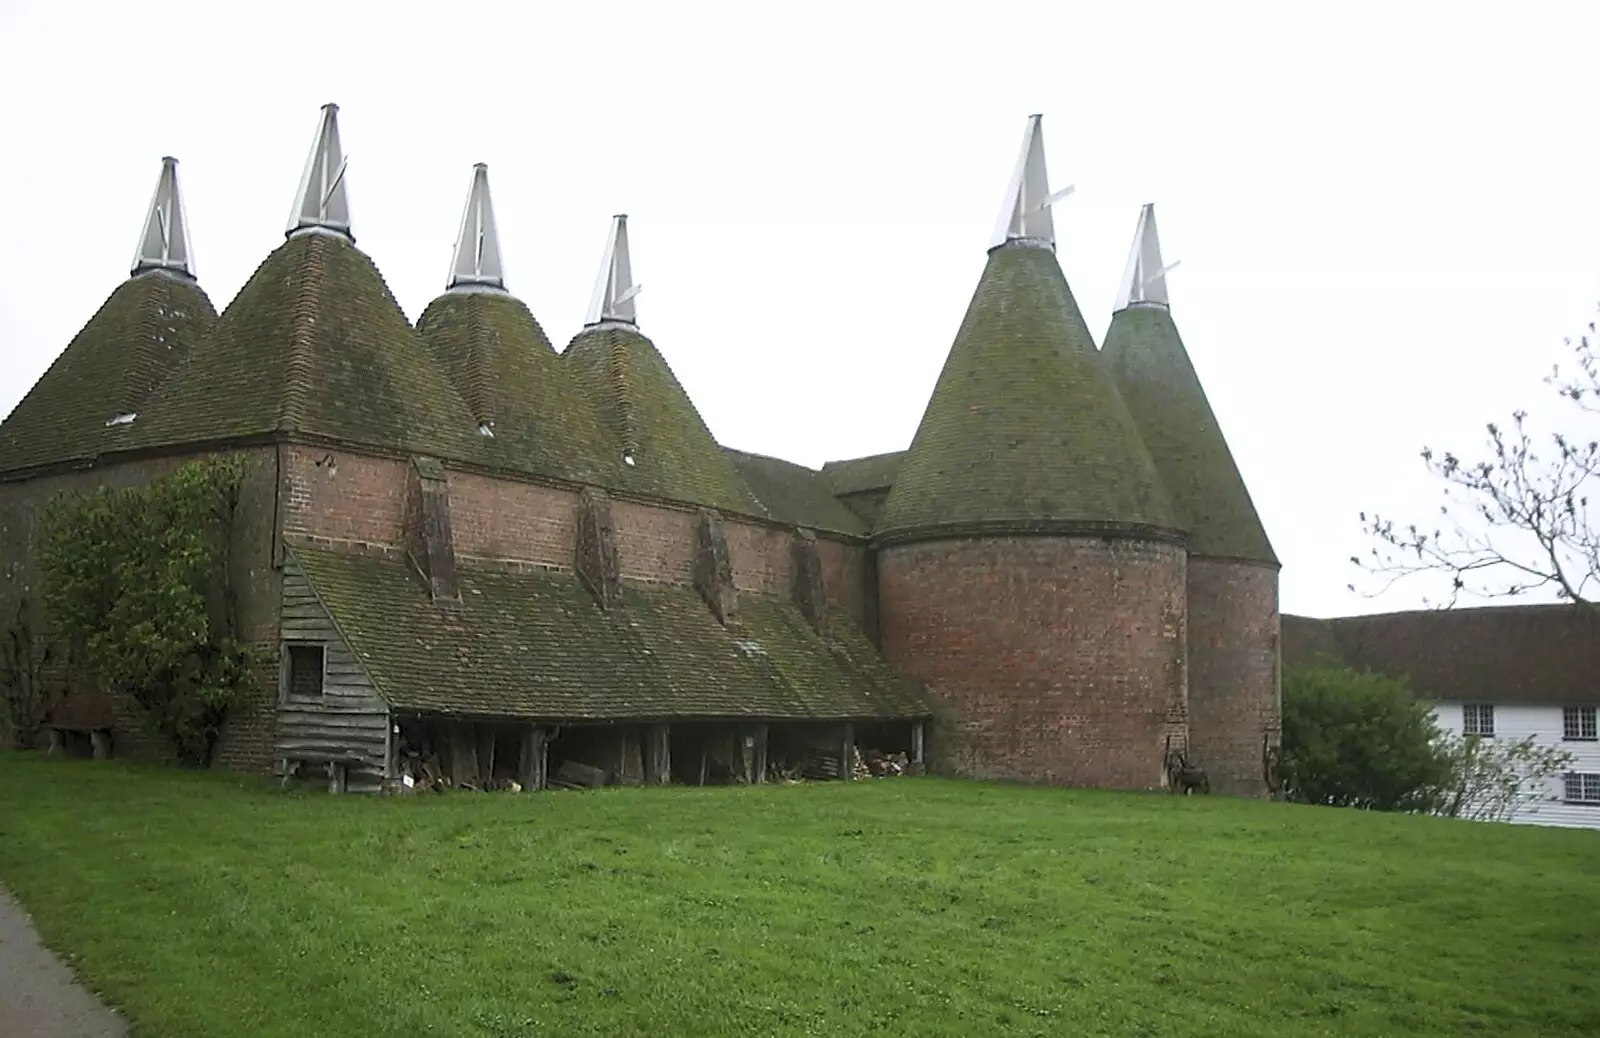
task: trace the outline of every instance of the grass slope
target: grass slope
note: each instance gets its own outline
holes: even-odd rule
[[[0,876],[32,910],[50,946],[73,953],[82,975],[130,1014],[140,1035],[856,1035],[1404,1035],[1408,1034],[1591,1035],[1600,1030],[1600,982],[1593,956],[1600,913],[1600,834],[1493,826],[1229,800],[1018,788],[925,779],[799,786],[381,799],[276,793],[260,780],[0,754]]]

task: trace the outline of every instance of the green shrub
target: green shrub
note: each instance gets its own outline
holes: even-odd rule
[[[1331,665],[1320,664],[1287,670],[1283,690],[1283,774],[1287,798],[1301,802],[1391,811],[1427,812],[1438,809],[1453,772],[1451,756],[1439,741],[1440,734],[1427,703],[1415,699],[1403,681]]]
[[[227,709],[238,699],[255,655],[234,637],[235,606],[228,576],[231,537],[243,474],[241,461],[230,458],[187,463],[166,477],[136,488],[102,490],[57,501],[46,515],[40,558],[40,592],[54,630],[70,649],[74,660],[103,691],[129,696],[143,707],[150,725],[184,764],[208,765]]]

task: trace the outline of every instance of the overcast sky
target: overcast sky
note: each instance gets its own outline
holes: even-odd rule
[[[1428,517],[1438,500],[1417,456],[1424,443],[1476,451],[1485,422],[1524,406],[1538,418],[1560,412],[1540,380],[1600,302],[1600,209],[1594,4],[1206,4],[1203,18],[1166,4],[964,4],[965,18],[927,16],[927,5],[807,2],[778,17],[676,2],[669,18],[642,4],[430,4],[413,15],[400,3],[102,4],[0,0],[0,184],[7,244],[0,252],[0,414],[9,410],[126,273],[162,154],[177,155],[200,281],[220,310],[279,242],[323,102],[339,103],[355,234],[413,320],[443,285],[473,162],[488,162],[508,278],[560,347],[580,328],[612,212],[628,212],[640,317],[722,443],[809,464],[907,447],[976,283],[1028,113],[1042,111],[1052,186],[1078,185],[1054,213],[1060,262],[1097,338],[1107,326],[1140,204],[1156,202],[1174,315],[1282,561],[1283,611],[1327,615],[1415,607],[1426,588],[1402,586],[1373,601],[1348,592],[1362,509]]]

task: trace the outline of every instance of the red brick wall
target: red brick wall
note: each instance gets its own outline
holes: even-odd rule
[[[377,544],[401,544],[408,462],[320,448],[286,447],[283,480],[284,532]]]
[[[793,573],[792,544],[794,534],[790,529],[769,527],[732,520],[725,520],[724,529],[731,562],[735,587],[740,590],[787,597],[791,596]]]
[[[880,553],[878,563],[883,651],[890,662],[927,685],[938,707],[930,753],[935,771],[971,777],[1128,789],[1161,788],[1164,734],[1181,728],[1186,688],[1185,639],[1185,557],[1181,547],[1154,543],[1072,538],[984,538],[893,546]]]
[[[449,479],[451,522],[457,555],[516,560],[572,569],[575,559],[578,494],[572,491],[467,473],[452,472]]]
[[[1206,769],[1214,792],[1263,797],[1266,793],[1262,762],[1264,733],[1276,744],[1281,728],[1279,653],[1278,571],[1271,567],[1240,562],[1192,558],[1188,568],[1190,716],[1190,736],[1194,761]]]
[[[867,547],[829,540],[819,535],[818,544],[827,596],[830,606],[841,610],[859,625],[867,626],[866,597],[876,594],[876,587],[869,588],[867,582]]]
[[[274,448],[257,448],[243,452],[249,465],[241,503],[241,521],[236,533],[232,576],[238,596],[240,637],[271,655],[259,681],[236,708],[226,724],[218,750],[218,762],[227,767],[263,770],[270,766],[276,686],[276,653],[278,638],[278,576],[272,562],[274,500],[279,486]],[[116,462],[91,469],[45,476],[18,483],[0,483],[0,622],[8,626],[15,614],[17,596],[25,594],[35,598],[35,559],[43,511],[57,496],[90,491],[96,488],[138,486],[171,471],[188,458],[174,457]],[[80,716],[109,714],[114,720],[114,750],[118,755],[142,757],[160,756],[163,748],[145,732],[139,707],[130,700],[102,695],[77,680],[73,694],[86,698],[73,709]]]
[[[615,500],[612,513],[619,558],[619,568],[623,577],[691,585],[698,517],[696,513],[662,508],[631,501]]]

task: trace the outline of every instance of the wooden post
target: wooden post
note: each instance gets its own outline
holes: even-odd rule
[[[752,733],[754,740],[754,776],[753,781],[758,784],[764,784],[768,766],[768,725],[764,724],[752,726]]]
[[[620,758],[616,776],[619,784],[634,786],[643,785],[646,779],[644,755],[640,731],[636,726],[629,725],[620,727]]]
[[[656,724],[649,727],[647,763],[647,782],[652,785],[665,785],[670,783],[671,770],[670,755],[670,726],[666,724]]]
[[[474,725],[478,750],[477,755],[480,780],[479,790],[488,790],[494,775],[496,740],[494,727],[486,724]]]
[[[707,743],[702,742],[701,749],[698,782],[699,786],[705,786],[708,772],[709,747]]]
[[[111,755],[111,735],[109,730],[103,729],[93,729],[90,734],[93,758],[97,760],[108,759]]]
[[[849,781],[855,778],[853,765],[855,744],[853,723],[847,722],[843,725],[840,760],[840,779]]]
[[[519,781],[524,791],[530,792],[544,789],[547,769],[547,729],[538,725],[531,725],[523,731],[519,764]]]
[[[448,728],[449,764],[449,776],[453,786],[458,788],[465,784],[470,784],[476,789],[482,789],[479,777],[479,765],[475,735],[471,726],[463,723],[451,723]]]
[[[329,794],[344,793],[346,785],[346,765],[340,762],[330,761],[326,766],[327,773],[329,778]]]
[[[913,723],[911,735],[911,761],[913,774],[919,774],[923,772],[925,763],[924,754],[924,722],[918,721]]]
[[[55,756],[65,754],[65,741],[64,734],[60,729],[52,728],[47,731],[49,731],[49,742],[47,752],[47,756]]]
[[[744,784],[752,784],[754,780],[755,748],[755,738],[752,728],[742,727],[738,730],[735,759],[739,767],[738,778]]]

